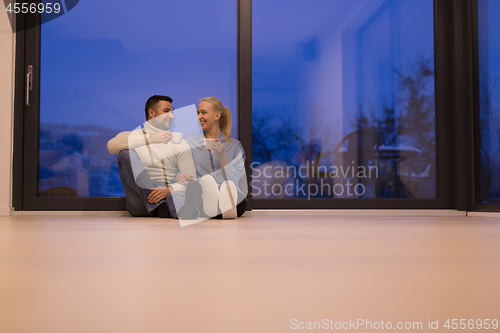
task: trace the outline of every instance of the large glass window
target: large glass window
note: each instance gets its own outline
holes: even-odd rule
[[[479,66],[480,108],[480,167],[477,171],[480,173],[479,182],[479,188],[477,200],[481,203],[500,203],[500,22],[498,18],[500,14],[500,1],[494,0],[478,0],[479,46]]]
[[[72,10],[58,19],[42,25],[41,48],[39,188],[40,196],[124,196],[117,169],[116,155],[108,153],[105,143],[119,132],[133,129],[145,121],[144,106],[148,97],[156,94],[172,96],[174,109],[196,103],[203,97],[216,96],[233,111],[233,132],[236,137],[236,35],[237,29],[236,0],[215,0],[207,2],[191,0],[177,1],[109,1],[83,0]]]
[[[307,1],[291,0],[253,0],[253,153],[252,174],[253,197],[257,199],[300,198],[437,198],[436,173],[434,66],[434,27],[433,0],[344,0],[340,1],[320,0]]]

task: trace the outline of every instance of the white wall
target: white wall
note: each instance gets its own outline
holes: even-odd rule
[[[2,9],[0,13],[0,216],[9,216],[12,204],[11,196],[12,152],[13,99],[14,85],[14,46],[15,36],[12,31],[8,17],[3,9],[5,8],[1,5]]]

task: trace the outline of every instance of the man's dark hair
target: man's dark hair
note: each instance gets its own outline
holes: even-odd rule
[[[149,109],[152,109],[156,111],[157,104],[161,101],[166,101],[172,103],[173,101],[172,97],[159,95],[153,95],[155,96],[151,96],[147,101],[145,106],[145,110],[146,120],[148,120],[149,116]]]

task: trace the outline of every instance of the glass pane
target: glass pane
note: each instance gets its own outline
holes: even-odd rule
[[[117,157],[107,151],[106,142],[120,132],[133,129],[145,121],[144,105],[149,97],[156,94],[172,96],[174,109],[196,103],[203,97],[216,96],[233,111],[233,136],[236,136],[236,0],[218,0],[203,2],[193,0],[177,1],[110,1],[83,0],[72,10],[58,19],[42,25],[41,48],[40,152],[39,164],[39,190],[41,196],[124,196],[117,168]]]
[[[291,198],[437,198],[436,179],[433,0],[339,0],[335,1],[325,0],[302,1],[296,0],[253,0],[253,196],[258,199]]]
[[[500,23],[498,19],[500,12],[500,1],[484,0],[478,1],[479,9],[479,55],[480,69],[479,73],[480,87],[480,117],[481,153],[480,184],[479,182],[480,190],[478,194],[480,203],[500,203]]]

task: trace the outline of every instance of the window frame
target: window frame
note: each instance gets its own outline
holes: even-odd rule
[[[16,21],[17,28],[16,41],[16,60],[14,110],[14,142],[13,165],[13,192],[12,203],[15,211],[126,211],[125,197],[38,197],[38,173],[40,110],[40,58],[41,28],[39,24],[41,16],[17,14]],[[237,91],[238,119],[245,119],[245,113],[250,114],[248,100],[252,95],[246,95],[240,90],[249,84],[251,90],[251,61],[250,68],[246,67],[245,53],[240,52],[240,47],[238,47],[237,62]],[[240,43],[241,38],[249,29],[240,29],[239,22],[251,23],[241,14],[251,4],[251,0],[237,0],[237,45],[244,44],[243,50],[247,42]],[[30,94],[31,105],[27,106],[25,102],[26,94],[25,89],[27,65],[33,65],[33,77],[32,90]],[[239,136],[245,136],[244,127],[239,126]],[[246,163],[248,169],[251,162],[248,159]],[[248,82],[241,85],[240,81]],[[34,27],[25,30],[29,26]],[[251,209],[249,204],[247,209]]]
[[[449,65],[450,51],[448,46],[451,42],[450,25],[451,14],[450,1],[434,0],[434,36],[435,90],[436,120],[436,148],[437,170],[437,198],[427,199],[398,198],[394,199],[374,198],[367,199],[359,198],[326,199],[318,198],[309,200],[304,198],[278,199],[252,199],[253,207],[260,209],[391,209],[453,209],[457,207],[454,197],[453,174],[448,171],[452,169],[453,152],[452,145],[452,138],[446,133],[452,133],[451,122],[453,115],[451,111],[451,104],[449,86],[452,82],[450,78],[452,69]]]
[[[250,190],[247,209],[447,209],[486,211],[500,211],[500,205],[481,204],[477,203],[479,161],[478,156],[479,77],[477,0],[434,0],[434,18],[436,133],[437,181],[438,199],[310,199],[252,199]],[[13,206],[16,211],[69,211],[73,210],[84,211],[121,211],[125,210],[125,198],[119,197],[37,198],[38,188],[39,109],[40,85],[40,25],[26,30],[18,29],[34,23],[28,22],[23,14],[17,14],[16,21],[18,28],[16,39],[14,117],[13,190]],[[252,144],[252,128],[246,124],[252,124],[252,0],[237,0],[237,76],[238,136],[246,152],[246,168],[249,185],[251,180]],[[32,104],[28,107],[25,103],[26,68],[28,64],[34,64],[33,89],[31,93]]]
[[[500,212],[500,203],[481,203],[481,186],[482,180],[481,169],[481,147],[482,143],[481,132],[481,123],[480,119],[481,115],[480,94],[480,72],[479,23],[479,0],[471,0],[471,22],[472,38],[473,78],[474,90],[473,94],[474,126],[474,176],[473,178],[474,182],[473,195],[471,201],[470,210],[482,212]]]

